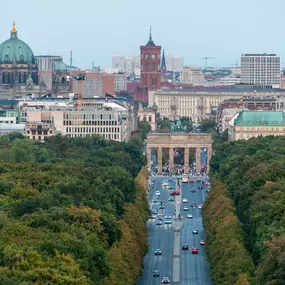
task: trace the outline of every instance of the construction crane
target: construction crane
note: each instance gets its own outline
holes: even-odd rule
[[[81,110],[82,108],[82,92],[83,92],[82,88],[83,82],[86,78],[86,74],[78,74],[73,77],[76,81],[77,79],[78,85],[77,102],[77,110]]]
[[[208,60],[209,59],[215,59],[215,57],[204,57],[201,59],[205,59],[205,66],[206,70],[207,68],[208,64],[207,66]]]

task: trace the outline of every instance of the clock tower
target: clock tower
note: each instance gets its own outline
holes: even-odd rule
[[[161,61],[160,55],[161,57],[161,46],[156,46],[152,40],[151,29],[150,30],[149,40],[146,46],[140,46],[141,55],[141,67],[140,88],[141,88],[147,93],[148,91],[155,90],[159,89],[161,86],[161,69],[160,65]]]

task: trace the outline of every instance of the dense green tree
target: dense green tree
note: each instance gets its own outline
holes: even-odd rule
[[[234,201],[235,211],[240,221],[245,234],[244,239],[244,243],[254,262],[255,266],[256,285],[277,285],[285,283],[283,268],[284,254],[285,217],[284,219],[285,207],[285,137],[277,137],[269,136],[240,141],[219,143],[215,145],[215,154],[212,158],[211,163],[211,175],[215,181],[220,180],[225,184],[228,196]],[[253,282],[249,277],[249,282]]]
[[[117,275],[126,276],[132,266],[136,269],[129,277],[127,284],[134,284],[140,272],[147,243],[145,222],[147,217],[146,184],[145,170],[141,170],[145,160],[140,147],[133,143],[120,143],[104,140],[100,137],[70,138],[59,136],[48,138],[43,144],[16,136],[0,136],[0,284],[74,284],[103,285],[105,280],[118,279]],[[113,264],[111,254],[116,249],[123,253],[117,264]],[[129,259],[133,250],[136,251],[136,259]],[[117,266],[126,271],[116,271]],[[139,184],[136,177],[142,177]],[[129,235],[122,235],[125,230]],[[129,242],[134,245],[128,247]]]

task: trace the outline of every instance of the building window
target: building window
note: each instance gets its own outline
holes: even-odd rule
[[[152,117],[150,115],[148,119],[150,119],[147,121],[151,122],[152,121]]]

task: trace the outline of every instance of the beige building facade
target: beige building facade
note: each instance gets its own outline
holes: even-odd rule
[[[148,122],[151,127],[151,131],[155,131],[156,129],[156,113],[154,109],[152,108],[142,108],[141,105],[138,111],[138,122],[140,121],[144,121]]]
[[[37,140],[43,142],[45,139],[46,138],[54,135],[55,131],[55,127],[54,123],[34,122],[32,123],[27,123],[25,126],[25,135],[30,139]]]
[[[283,111],[242,111],[234,116],[229,125],[229,140],[240,140],[242,139],[247,140],[254,137],[265,136],[285,136],[285,115]]]
[[[161,117],[165,117],[171,120],[176,120],[183,116],[192,118],[192,120],[196,123],[204,119],[209,117],[213,108],[217,108],[223,101],[233,98],[241,99],[246,96],[265,97],[267,96],[274,97],[280,96],[281,92],[279,89],[262,89],[258,90],[250,89],[222,89],[215,88],[211,89],[182,89],[180,90],[174,89],[151,91],[149,93],[149,106],[151,107],[156,106],[157,110]]]
[[[181,76],[180,77],[180,81],[183,83],[200,83],[205,82],[205,76],[203,72],[202,74],[202,68],[199,66],[186,66],[182,68]]]

